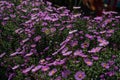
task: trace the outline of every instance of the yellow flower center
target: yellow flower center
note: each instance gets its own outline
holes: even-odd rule
[[[91,62],[89,61],[85,62],[88,64],[91,64]]]
[[[108,65],[106,64],[102,65],[105,67]]]
[[[52,70],[51,73],[54,74],[55,72],[56,71]]]
[[[84,47],[87,47],[87,43],[84,43]]]

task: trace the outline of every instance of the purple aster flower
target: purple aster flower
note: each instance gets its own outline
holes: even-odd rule
[[[92,59],[97,60],[100,58],[96,55],[94,55],[93,54]]]
[[[18,33],[23,29],[21,28],[17,29],[16,28],[15,32]]]
[[[62,72],[62,76],[63,78],[67,78],[71,73],[70,70],[65,70],[63,71]]]
[[[110,34],[114,33],[114,30],[113,29],[109,29],[108,31],[107,29],[107,33],[112,33]]]
[[[53,12],[53,10],[47,7],[47,8],[44,9],[47,10],[49,12]]]
[[[46,51],[49,50],[50,47],[49,46],[47,47],[42,51]]]
[[[79,34],[84,34],[84,32],[83,31],[79,31]]]
[[[77,45],[78,45],[78,41],[77,40],[75,41],[71,41],[70,45],[73,47]]]
[[[74,76],[76,80],[82,80],[86,77],[85,72],[79,71],[77,72],[76,72],[75,76]]]
[[[41,32],[44,32],[48,30],[48,28],[47,27],[43,27],[41,30]]]
[[[85,48],[89,47],[89,43],[87,42],[85,42],[81,44],[81,48]]]
[[[109,76],[110,76],[110,77],[115,75],[115,72],[114,71],[111,71],[104,73]]]
[[[114,70],[118,70],[120,68],[118,66],[114,66]]]
[[[83,50],[77,50],[74,52],[74,56],[86,57],[88,56],[86,55],[81,51]]]
[[[8,23],[5,21],[1,22],[2,25],[4,26]]]
[[[41,36],[36,36],[34,39],[35,42],[38,42],[41,38]]]
[[[58,54],[61,50],[65,48],[66,44],[62,45],[60,49],[59,49],[55,52],[51,55],[55,55]]]
[[[61,24],[56,24],[55,22],[54,26],[59,27],[60,25]]]
[[[17,69],[20,65],[17,65],[12,68],[13,70]]]
[[[42,66],[41,70],[43,71],[47,71],[51,68],[48,66]]]
[[[39,65],[35,67],[30,71],[34,72],[38,71],[40,68],[41,70],[41,67],[43,66]]]
[[[102,21],[103,17],[96,17],[93,19],[97,20]]]
[[[5,17],[5,18],[2,19],[4,20],[9,20],[9,17]]]
[[[47,57],[46,60],[48,60],[48,61],[52,59],[51,57]]]
[[[12,18],[15,18],[17,16],[14,14],[10,14],[11,19]]]
[[[109,44],[109,42],[104,39],[98,38],[98,42],[100,42],[99,45],[100,46],[105,46]]]
[[[118,57],[116,55],[112,55],[112,59],[116,59]]]
[[[26,74],[27,73],[35,66],[33,65],[23,70],[22,73]]]
[[[66,47],[62,50],[61,54],[62,52],[62,54],[67,52],[68,51],[68,47]]]
[[[53,62],[53,64],[54,66],[59,65],[61,65],[65,63],[66,59],[62,59],[64,60],[57,60]]]
[[[39,62],[40,64],[45,62],[45,59],[41,59]]]
[[[46,20],[50,21],[51,19],[51,17],[47,15],[47,16],[44,17],[44,20]]]
[[[56,67],[55,69],[52,69],[48,74],[49,76],[53,76],[57,71]]]
[[[85,58],[84,61],[88,66],[92,66],[93,64],[92,60]]]
[[[102,47],[95,47],[97,48],[93,48],[87,52],[91,53],[96,53],[100,51]]]
[[[47,26],[49,24],[45,22],[44,23],[43,21],[42,26]]]
[[[110,66],[114,65],[116,63],[114,61],[110,60],[108,62]]]
[[[106,34],[107,39],[108,38],[112,36],[112,34]]]
[[[98,45],[100,46],[105,46],[109,44],[109,42],[107,41],[105,42],[103,42]]]
[[[58,18],[52,18],[51,21],[56,22],[54,21],[58,21]]]
[[[65,27],[69,29],[71,28],[74,27],[70,24]]]
[[[47,1],[47,3],[46,1],[47,5],[51,6],[53,4],[51,2]]]
[[[22,39],[21,44],[23,44],[29,40],[29,38],[27,38],[23,40]]]
[[[107,69],[109,69],[110,65],[107,63],[101,63],[101,66]]]
[[[36,44],[31,44],[31,48],[35,48],[36,46]]]
[[[56,30],[56,28],[52,27],[54,28],[50,28],[51,33],[55,32]]]
[[[67,56],[71,54],[73,52],[71,51],[67,51],[67,52],[62,54],[63,56]]]
[[[85,38],[86,37],[91,40],[95,39],[93,38],[95,37],[89,34],[85,34]]]
[[[103,74],[101,74],[100,77],[102,79],[106,76]]]

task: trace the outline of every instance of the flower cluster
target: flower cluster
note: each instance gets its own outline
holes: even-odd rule
[[[33,79],[38,80],[36,79],[55,80],[72,79],[72,80],[76,79],[77,80],[90,79],[90,78],[94,79],[98,79],[99,78],[104,79],[105,77],[103,76],[109,75],[109,77],[114,76],[120,76],[118,72],[119,65],[115,65],[120,61],[116,59],[120,58],[113,55],[111,49],[108,51],[110,43],[110,39],[118,28],[120,20],[119,21],[120,17],[116,15],[118,13],[112,12],[104,12],[104,15],[101,17],[97,17],[93,18],[86,16],[82,17],[80,13],[73,13],[65,7],[58,7],[60,8],[53,7],[51,2],[40,0],[36,0],[32,1],[28,0],[26,0],[17,5],[15,5],[7,1],[0,1],[0,22],[2,27],[7,27],[7,25],[12,26],[16,26],[13,34],[17,36],[12,36],[13,40],[12,43],[14,43],[15,38],[18,44],[15,44],[18,46],[12,46],[11,49],[12,47],[16,48],[11,51],[7,50],[9,51],[8,56],[5,51],[0,50],[2,54],[0,54],[0,58],[2,59],[1,65],[5,67],[5,63],[8,63],[9,67],[6,68],[10,69],[7,73],[8,79],[10,80],[14,78],[18,79],[20,75],[25,76],[20,79]],[[111,59],[111,55],[113,59],[114,57],[114,61],[111,60],[107,61],[110,56]],[[7,56],[8,60],[4,60]],[[95,70],[99,70],[97,74]],[[114,68],[114,70],[113,71],[110,69]],[[97,68],[100,67],[100,70]],[[75,76],[70,76],[70,75],[74,75]],[[11,60],[10,64],[9,60]],[[0,32],[1,33],[5,31]],[[4,36],[3,34],[2,37]],[[119,78],[114,78],[117,79]]]

